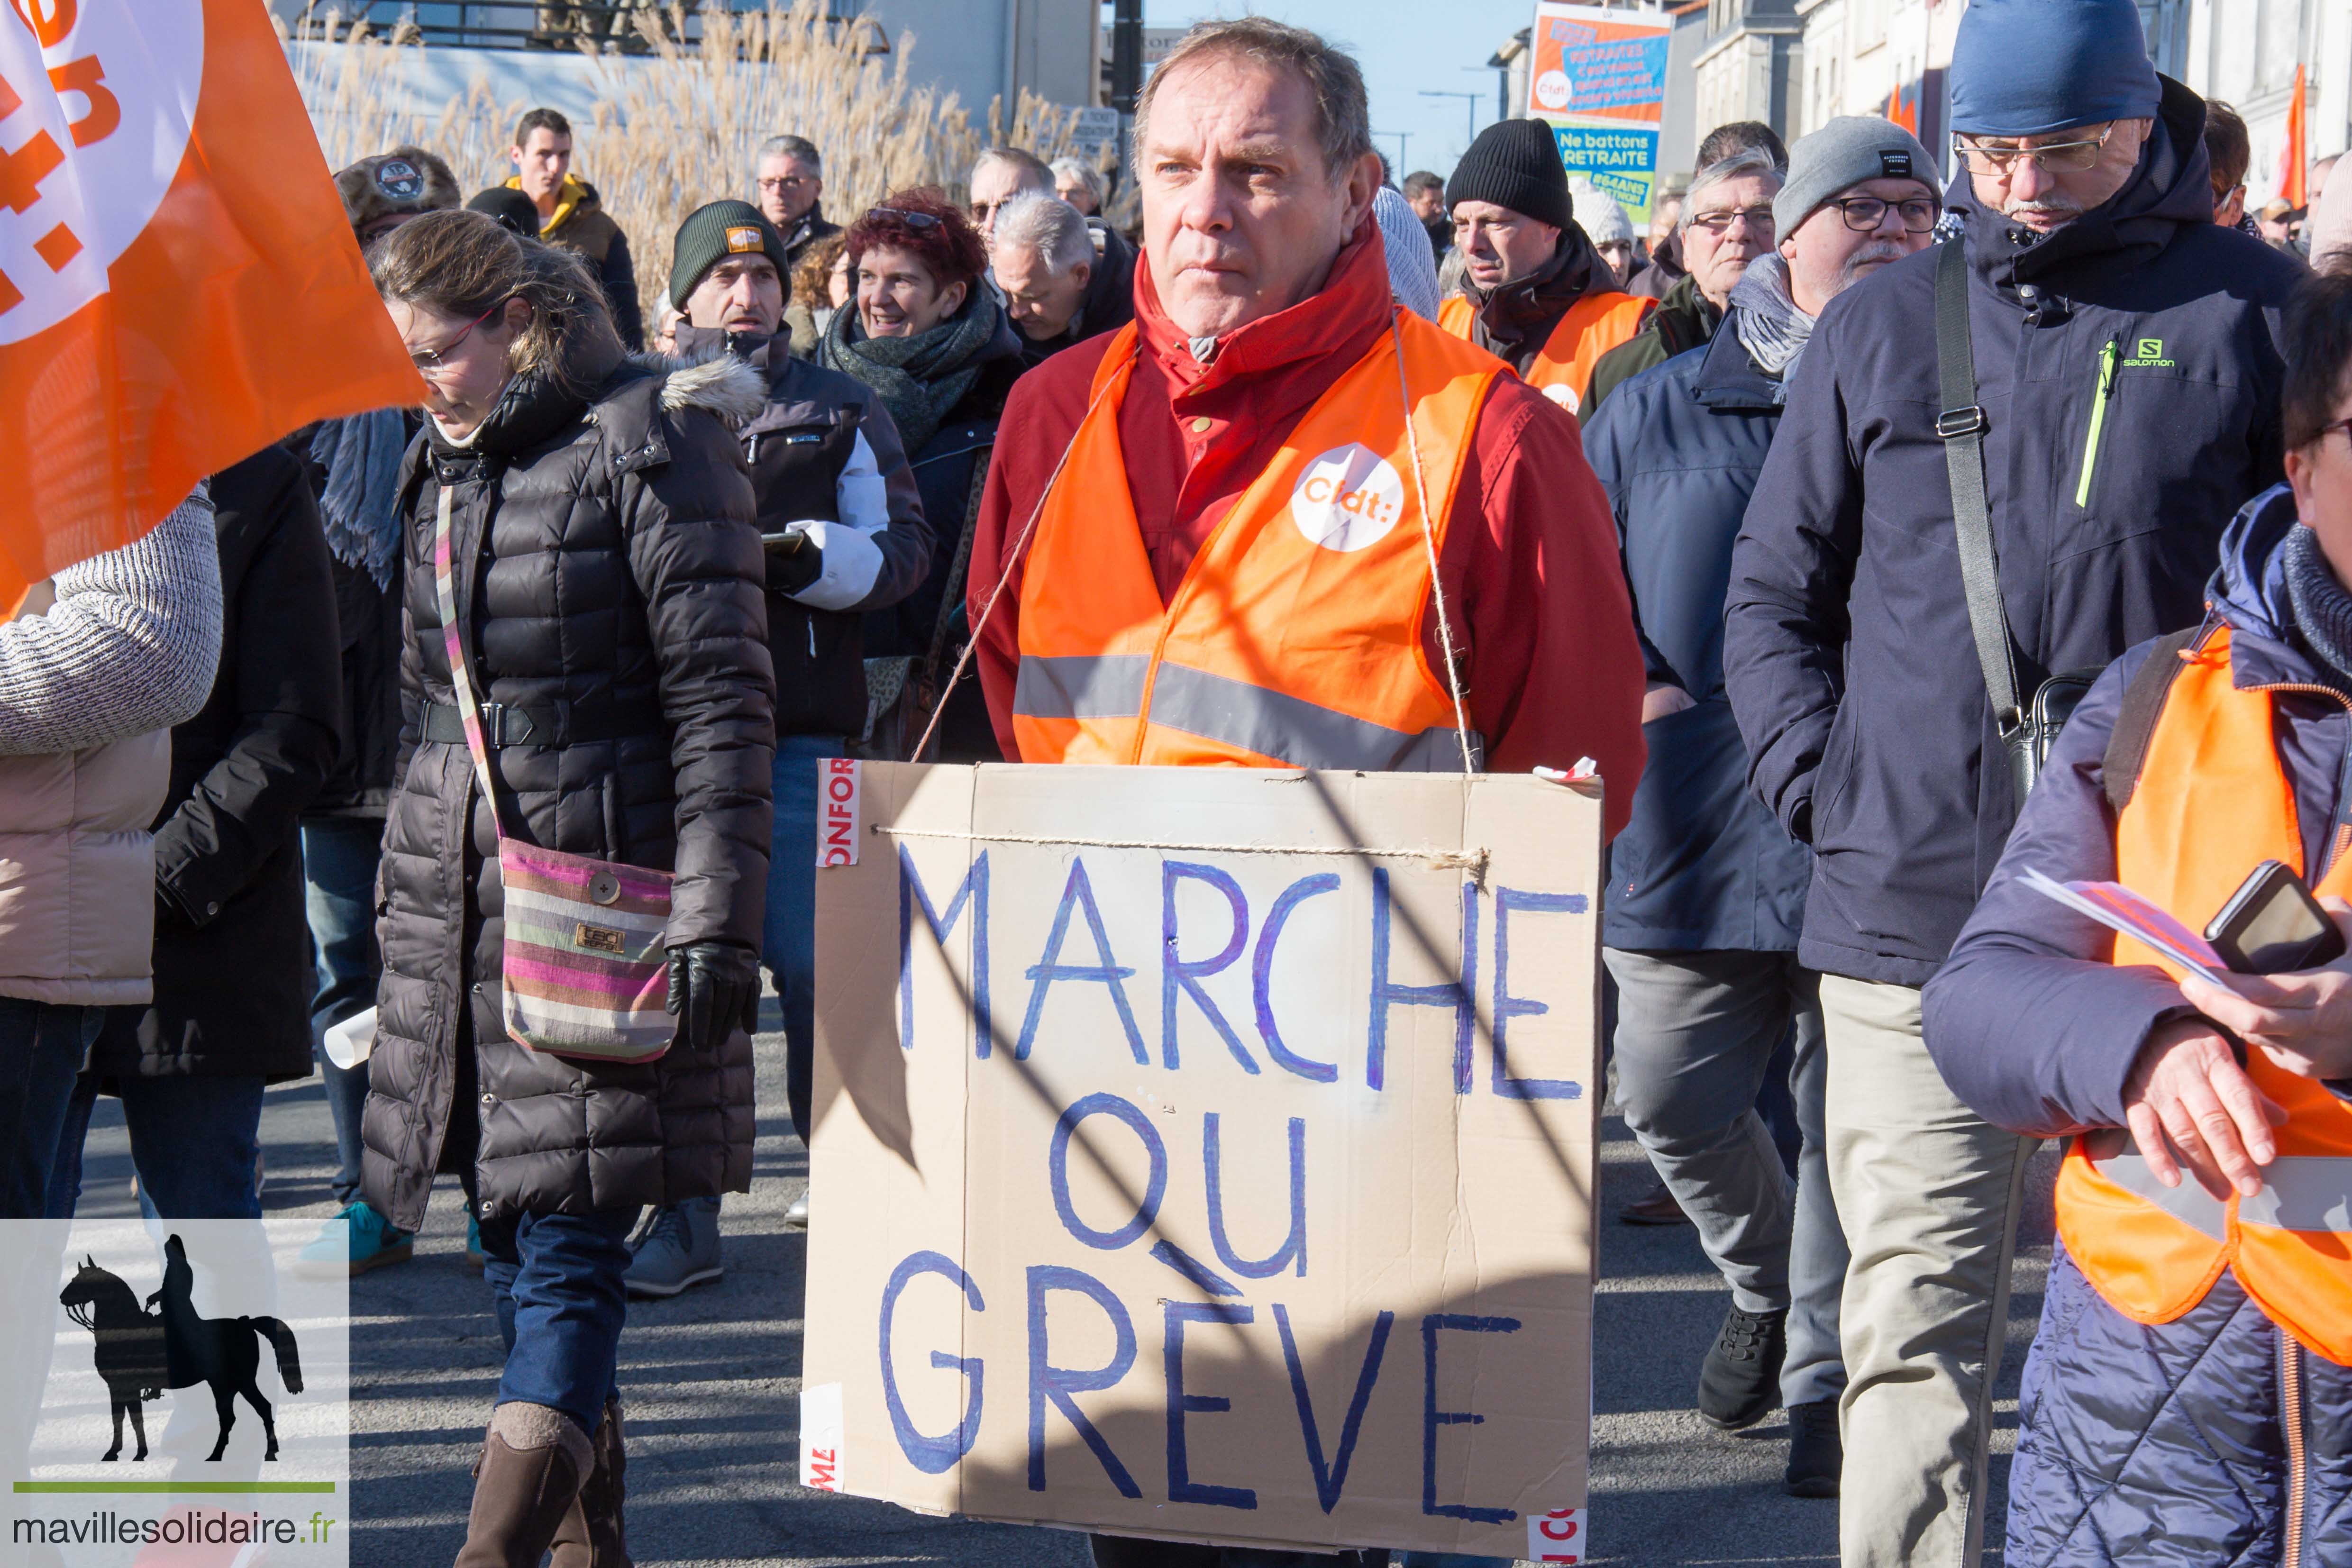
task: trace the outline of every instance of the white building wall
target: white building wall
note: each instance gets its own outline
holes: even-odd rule
[[[2247,178],[2249,207],[2257,207],[2278,194],[2288,110],[2298,60],[2306,68],[2307,156],[2315,159],[2342,152],[2352,142],[2352,0],[2189,0],[2182,58],[2168,58],[2172,49],[2161,50],[2158,65],[2202,95],[2231,103],[2247,123],[2252,153]]]

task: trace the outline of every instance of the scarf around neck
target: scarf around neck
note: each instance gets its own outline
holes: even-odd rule
[[[862,383],[882,399],[910,457],[925,447],[950,413],[976,384],[1002,321],[1002,308],[983,280],[974,280],[967,304],[956,315],[925,331],[908,337],[871,337],[866,334],[854,307],[839,310],[826,327],[821,363]]]
[[[1737,331],[1741,343],[1760,370],[1776,378],[1775,402],[1784,404],[1795,365],[1809,342],[1816,320],[1795,305],[1790,288],[1785,259],[1775,250],[1750,262],[1727,297],[1736,310]]]
[[[2321,667],[2323,677],[2339,691],[2352,692],[2352,595],[2337,579],[2311,527],[2299,524],[2289,531],[2284,544],[2285,586],[2294,620],[2294,637]]]
[[[345,566],[366,571],[380,591],[388,588],[401,545],[403,527],[397,481],[409,435],[401,410],[387,408],[322,421],[313,436],[309,455],[327,471],[320,508],[324,534],[332,557]]]

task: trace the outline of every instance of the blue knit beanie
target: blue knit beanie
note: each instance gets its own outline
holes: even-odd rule
[[[2011,137],[2043,134],[2118,119],[2155,118],[2161,97],[2158,79],[2147,54],[2142,23],[2134,0],[1971,0],[1958,24],[1951,67],[1952,131],[1965,134]]]

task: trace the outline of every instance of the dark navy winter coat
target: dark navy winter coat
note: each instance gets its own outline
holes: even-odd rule
[[[2192,1568],[2279,1563],[2288,1471],[2278,1331],[2226,1274],[2202,1303],[2171,1324],[2144,1328],[2106,1305],[2061,1250],[2053,1264],[2040,1331],[2026,1366],[2004,1562],[2019,1568]],[[2101,763],[2129,679],[2149,654],[2141,646],[2107,670],[2069,723],[1949,961],[1925,989],[1926,1043],[1948,1084],[1976,1112],[2009,1130],[2047,1137],[2123,1124],[2125,1079],[2152,1023],[2186,1008],[2176,986],[2153,966],[2113,967],[2108,932],[2019,884],[2028,867],[2057,879],[2113,879],[2115,831]],[[2320,675],[2292,642],[2277,547],[2294,522],[2294,500],[2282,485],[2247,507],[2230,529],[2211,592],[2215,613],[2231,624],[2236,684],[2317,683]],[[2352,1563],[2352,1371],[2300,1352],[2305,1462],[2304,1565]],[[2293,786],[2306,865],[2322,865],[2347,736],[2346,705],[2326,696],[2281,693],[2273,700],[2280,762]]]
[[[1816,858],[1799,954],[1808,966],[1867,980],[1921,985],[1943,960],[2000,853],[2016,810],[1965,610],[1938,414],[1931,248],[1885,268],[1829,302],[1790,384],[1789,405],[1735,552],[1724,652],[1728,690],[1752,757],[1752,787]],[[1984,452],[2001,586],[2028,692],[2047,674],[2105,665],[2129,646],[2195,622],[2224,520],[2280,476],[2278,312],[2303,270],[2293,259],[2211,223],[2201,100],[2168,82],[2160,123],[2132,182],[2111,201],[2038,242],[1969,201],[1964,175],[1950,200],[1964,206],[1979,399],[1990,419]]]
[[[1586,453],[1612,503],[1651,679],[1672,681],[1695,698],[1694,707],[1643,726],[1649,752],[1628,826],[1612,844],[1602,942],[1617,949],[1792,951],[1802,918],[1811,858],[1746,787],[1749,762],[1723,685],[1723,607],[1735,538],[1780,417],[1777,382],[1755,366],[1728,319],[1710,342],[1625,382],[1583,428]]]

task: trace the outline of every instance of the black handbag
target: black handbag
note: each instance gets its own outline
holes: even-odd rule
[[[1983,436],[1989,423],[1978,398],[1969,319],[1966,258],[1959,239],[1939,246],[1935,289],[1935,321],[1941,407],[1935,429],[1944,444],[1965,596],[1978,658],[2013,783],[2015,805],[2021,810],[2063,726],[2105,667],[2052,675],[2023,702],[2020,701],[2013,642],[2000,595],[1984,471]]]

